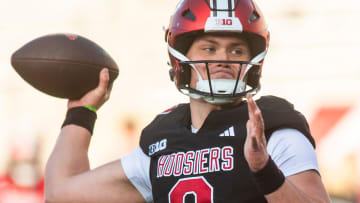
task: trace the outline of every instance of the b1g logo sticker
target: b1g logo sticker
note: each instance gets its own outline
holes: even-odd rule
[[[228,25],[229,26],[233,25],[232,20],[233,19],[222,18],[224,19],[216,19],[216,24],[219,25],[226,25],[224,26]]]
[[[149,155],[151,155],[159,151],[166,149],[166,147],[167,139],[164,139],[162,140],[150,145],[149,148]]]

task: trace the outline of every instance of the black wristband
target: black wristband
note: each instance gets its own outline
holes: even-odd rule
[[[85,107],[73,107],[75,108],[71,108],[67,111],[66,118],[62,126],[63,127],[70,124],[73,124],[86,128],[92,135],[93,131],[95,122],[97,117],[96,113],[92,111]]]
[[[285,181],[285,177],[281,171],[270,157],[269,158],[268,163],[266,164],[264,168],[257,172],[253,173],[257,184],[265,195],[273,192],[277,190]]]

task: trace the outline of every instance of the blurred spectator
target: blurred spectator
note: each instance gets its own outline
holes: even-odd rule
[[[126,146],[124,149],[124,151],[129,152],[135,148],[138,145],[140,132],[139,131],[139,127],[137,121],[134,117],[130,116],[126,116],[122,121],[121,127],[121,131],[124,136],[123,137],[126,144]]]
[[[44,182],[43,177],[39,163],[39,142],[34,138],[31,140],[21,140],[19,139],[11,143],[11,155],[5,175],[0,176],[0,203],[37,203],[44,202]]]
[[[360,183],[359,178],[359,166],[360,162],[359,155],[359,138],[358,134],[359,130],[358,124],[360,120],[360,110],[359,106],[351,104],[324,105],[322,103],[316,110],[310,124],[312,133],[317,143],[317,151],[319,158],[319,164],[322,171],[322,178],[330,195],[331,199],[333,203],[360,203],[359,198],[359,189]]]
[[[119,137],[121,143],[118,143],[122,146],[120,148],[122,154],[126,154],[134,149],[139,143],[139,138],[141,133],[141,129],[139,124],[139,120],[134,116],[130,114],[128,114],[123,116],[119,116],[116,120],[114,126],[116,126],[116,132],[122,137]]]
[[[355,199],[347,199],[342,197],[332,196],[330,194],[330,196],[332,203],[357,203],[359,202]]]

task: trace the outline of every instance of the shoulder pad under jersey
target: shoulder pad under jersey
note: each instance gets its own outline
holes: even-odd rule
[[[164,139],[169,133],[178,131],[176,129],[180,129],[189,125],[190,111],[189,104],[179,104],[157,115],[153,121],[143,129],[140,139],[140,146],[147,155],[148,150],[148,146],[152,144],[160,141]]]
[[[304,134],[309,140],[315,148],[315,142],[311,135],[309,127],[305,117],[300,112],[295,110],[293,105],[287,101],[285,99],[273,96],[264,96],[257,100],[256,102],[262,112],[263,117],[265,126],[265,133],[268,139],[272,133],[276,130],[284,128],[293,128],[298,130]]]

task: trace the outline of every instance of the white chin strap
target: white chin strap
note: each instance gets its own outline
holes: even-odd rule
[[[214,79],[210,81],[213,94],[222,94],[227,95],[232,94],[235,88],[236,80],[230,79]],[[187,95],[194,99],[203,99],[207,102],[213,104],[223,104],[230,103],[234,102],[237,98],[222,97],[216,96],[218,97],[205,96],[194,93],[188,93]],[[203,80],[199,72],[194,64],[189,64],[195,71],[198,77],[198,81],[196,85],[196,90],[203,92],[209,93],[210,94],[211,92],[208,80]],[[244,81],[245,76],[246,76],[248,72],[254,65],[248,64],[243,75],[239,80],[236,89],[235,93],[240,93],[246,91],[246,84]],[[173,48],[168,43],[168,49],[169,53],[173,55],[176,58],[182,61],[191,61],[180,52]],[[263,60],[267,52],[267,49],[253,58],[250,62],[253,63],[258,63]]]
[[[212,80],[211,81],[211,86],[213,94],[220,94],[229,95],[233,94],[234,88],[235,90],[236,80],[230,79],[214,79]],[[216,104],[224,104],[233,102],[237,99],[235,98],[223,97],[215,97],[207,96],[209,97],[203,96],[202,96],[205,101],[209,103]],[[209,82],[208,80],[201,80],[203,79],[199,80],[196,85],[196,90],[209,93],[211,92]],[[239,81],[237,85],[235,93],[239,93],[245,91],[245,86],[246,86],[244,82],[239,80]]]
[[[232,94],[235,88],[236,82],[236,80],[230,79],[213,79],[212,81],[211,79],[211,84],[212,92],[215,94],[226,94],[224,95]],[[211,92],[209,82],[208,80],[199,80],[196,85],[196,89],[200,91],[209,93]],[[239,81],[238,85],[237,85],[235,93],[239,93],[245,90],[245,83],[241,81]]]

